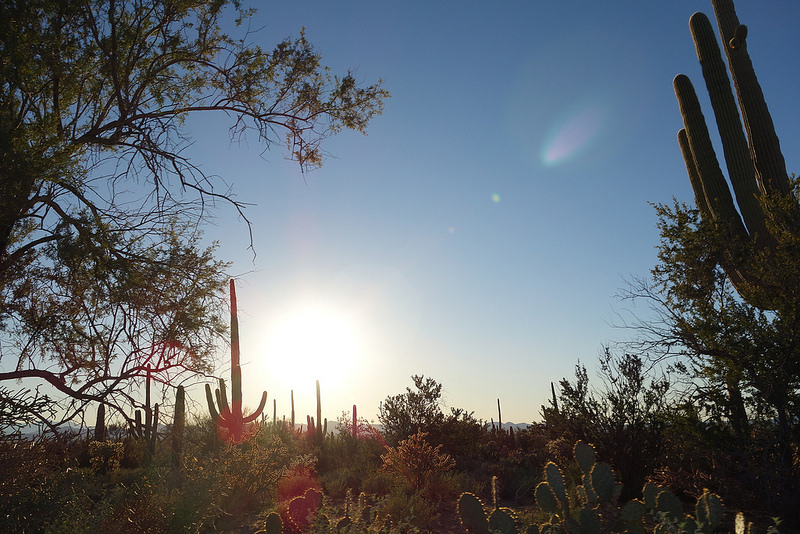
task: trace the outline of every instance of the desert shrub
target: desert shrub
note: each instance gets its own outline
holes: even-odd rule
[[[321,485],[314,468],[314,457],[301,457],[295,459],[292,464],[285,470],[283,474],[277,482],[277,496],[279,501],[288,501],[295,497],[302,496],[309,489],[322,490]]]
[[[89,455],[91,468],[98,473],[108,473],[116,471],[120,466],[120,462],[123,455],[123,444],[118,442],[106,441],[93,441],[89,443]]]
[[[365,493],[379,497],[383,497],[389,494],[393,489],[396,483],[394,477],[385,472],[377,471],[377,472],[370,474],[361,481],[361,490]]]
[[[455,462],[455,468],[462,471],[468,471],[480,464],[481,449],[489,438],[489,434],[485,428],[485,424],[474,417],[473,413],[457,408],[451,408],[451,413],[444,417],[441,424],[430,431],[428,439],[432,444],[441,444],[443,452],[449,454]]]
[[[385,454],[381,456],[383,465],[381,469],[403,482],[412,490],[426,494],[430,493],[431,485],[437,483],[442,474],[456,466],[454,460],[448,455],[441,452],[442,445],[433,446],[426,441],[427,432],[419,431],[407,439],[400,441],[397,447],[387,446]]]
[[[648,476],[663,463],[663,447],[664,433],[671,420],[672,409],[669,404],[670,380],[667,376],[650,376],[642,358],[632,354],[615,355],[607,347],[600,359],[600,376],[603,386],[599,388],[591,387],[585,366],[577,364],[575,382],[561,379],[559,400],[542,409],[548,432],[554,438],[569,443],[582,440],[592,443],[601,455],[615,466],[625,487],[624,499],[637,496]]]
[[[147,463],[147,459],[149,455],[148,446],[144,439],[127,436],[122,440],[123,452],[120,462],[120,467],[127,468],[135,468],[143,466]]]
[[[444,415],[441,408],[442,385],[431,378],[426,378],[422,375],[413,375],[412,379],[416,389],[406,388],[406,392],[398,395],[388,397],[380,403],[378,419],[382,426],[384,435],[390,444],[396,444],[414,434],[420,429],[429,433],[440,427],[444,420]]]
[[[87,470],[79,468],[78,456],[86,445],[85,441],[71,435],[54,436],[48,435],[32,440],[20,438],[7,438],[0,440],[0,469],[3,473],[0,477],[0,532],[22,532],[28,530],[39,531],[56,510],[58,503],[66,500],[70,480],[75,477],[92,479],[93,475]]]
[[[411,532],[415,531],[432,532],[431,528],[438,520],[440,516],[439,506],[424,496],[419,491],[414,491],[407,487],[398,486],[376,504],[379,518],[383,519],[390,517],[394,526],[393,532]]]
[[[287,450],[281,441],[274,436],[262,436],[257,433],[251,439],[240,444],[224,444],[218,456],[205,468],[213,470],[218,484],[216,491],[220,491],[225,498],[223,508],[226,513],[236,516],[268,503],[274,499],[276,485],[289,461]]]
[[[370,433],[365,430],[358,437],[354,437],[349,433],[342,433],[332,438],[325,440],[320,450],[320,459],[318,470],[321,482],[325,488],[328,495],[335,498],[342,498],[347,488],[356,493],[363,491],[362,482],[377,471],[382,464],[381,455],[385,447]]]

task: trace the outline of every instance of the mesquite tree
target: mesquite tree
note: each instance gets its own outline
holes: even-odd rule
[[[236,140],[251,131],[265,149],[284,142],[289,156],[305,168],[321,165],[321,142],[344,128],[363,131],[372,117],[380,113],[386,93],[379,83],[361,87],[349,72],[333,76],[302,32],[266,51],[252,41],[261,34],[244,31],[240,40],[222,29],[245,23],[251,12],[232,1],[11,0],[0,3],[0,335],[4,338],[0,382],[24,379],[46,382],[72,401],[64,417],[71,417],[89,403],[103,402],[119,414],[130,412],[132,392],[148,367],[162,385],[172,381],[177,371],[202,371],[224,326],[219,313],[225,266],[213,258],[213,250],[200,246],[198,226],[214,202],[228,202],[244,216],[243,205],[230,194],[228,186],[203,172],[184,152],[191,138],[185,119],[199,113],[216,113],[230,118],[230,133]]]

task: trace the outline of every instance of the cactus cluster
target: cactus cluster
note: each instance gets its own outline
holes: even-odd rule
[[[790,195],[791,185],[775,129],[746,47],[747,27],[739,23],[732,0],[711,0],[736,96],[732,92],[725,65],[709,19],[703,13],[695,13],[690,19],[690,27],[722,142],[728,175],[736,200],[736,205],[717,159],[695,91],[688,77],[682,74],[676,76],[673,83],[684,124],[677,136],[701,217],[720,223],[729,235],[728,250],[721,263],[732,284],[744,298],[759,307],[770,308],[772,295],[762,287],[755,264],[764,251],[768,256],[776,249],[776,239],[770,234],[768,222],[759,199],[767,195]],[[752,247],[734,247],[750,241]]]
[[[370,532],[387,533],[392,532],[392,521],[390,515],[383,518],[379,516],[377,509],[369,504],[365,493],[360,493],[358,498],[354,504],[352,501],[350,490],[348,490],[345,500],[345,515],[326,525],[324,522],[317,521],[315,525],[317,531],[325,531],[333,533]]]
[[[707,491],[697,500],[694,517],[684,513],[682,503],[670,490],[648,483],[643,490],[643,500],[634,499],[621,506],[618,501],[622,486],[616,480],[611,466],[606,463],[596,461],[594,447],[580,441],[574,446],[574,454],[581,473],[581,483],[576,486],[573,492],[568,492],[566,483],[559,467],[550,461],[545,468],[544,479],[535,490],[536,501],[541,510],[550,515],[550,521],[538,527],[540,532],[565,532],[586,533],[617,532],[644,533],[646,524],[654,526],[656,532],[711,532],[719,526],[723,511],[722,502],[719,496]]]
[[[263,411],[267,400],[267,391],[263,392],[258,408],[249,415],[243,415],[242,384],[242,375],[240,363],[240,355],[237,306],[234,280],[230,279],[231,328],[231,376],[232,404],[228,403],[227,394],[224,379],[219,379],[219,387],[212,396],[210,384],[205,385],[206,398],[210,414],[218,429],[224,432],[231,441],[240,442],[245,436],[245,427],[256,420]]]
[[[323,496],[321,492],[312,488],[305,491],[303,496],[296,497],[289,502],[289,506],[283,513],[283,518],[276,512],[269,513],[265,521],[264,527],[255,534],[272,534],[313,532],[317,534],[340,534],[358,532],[374,532],[378,534],[388,534],[393,531],[393,524],[390,516],[380,517],[376,509],[368,503],[366,494],[362,492],[354,504],[349,490],[345,500],[345,516],[338,518],[330,518],[322,512],[323,502]]]
[[[522,532],[533,534],[538,533],[537,526],[531,526],[524,530],[517,530],[517,521],[512,511],[506,508],[498,507],[496,503],[491,513],[487,515],[483,504],[478,497],[471,493],[463,493],[458,500],[457,510],[460,520],[466,531],[472,534],[486,534],[498,532],[502,534],[515,534]]]

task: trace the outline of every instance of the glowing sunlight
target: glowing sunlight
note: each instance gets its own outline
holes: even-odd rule
[[[346,312],[326,303],[314,302],[303,302],[288,310],[272,324],[266,326],[265,338],[261,360],[270,370],[279,372],[281,376],[291,377],[293,382],[312,383],[316,379],[320,379],[323,383],[340,382],[354,372],[361,357],[362,346],[355,318]]]

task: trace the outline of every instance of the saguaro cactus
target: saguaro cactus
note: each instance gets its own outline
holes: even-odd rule
[[[181,465],[183,450],[183,439],[185,428],[185,390],[183,385],[177,387],[175,402],[175,411],[172,429],[172,464],[177,467]]]
[[[294,433],[295,429],[295,414],[294,399],[293,390],[290,391],[291,403],[291,429]]]
[[[255,421],[263,411],[267,400],[267,391],[263,392],[261,400],[257,409],[246,417],[243,413],[242,398],[242,375],[240,363],[240,355],[237,306],[234,280],[230,279],[231,321],[231,378],[232,402],[229,406],[224,380],[220,378],[220,387],[216,391],[216,403],[219,409],[215,405],[215,399],[212,395],[210,385],[206,384],[205,388],[208,407],[212,418],[216,423],[218,429],[224,429],[233,441],[242,441],[245,425]]]
[[[101,403],[98,406],[96,416],[96,422],[94,432],[95,435],[94,438],[97,441],[106,441],[105,412],[105,405]]]
[[[316,389],[317,411],[316,409],[317,417],[317,440],[318,444],[322,443],[323,439],[327,433],[327,419],[325,418],[323,423],[321,404],[321,400],[320,387],[319,380],[316,380]]]
[[[745,299],[758,307],[771,308],[771,296],[754,268],[755,255],[763,251],[772,252],[777,242],[770,233],[759,198],[768,195],[788,195],[791,187],[774,125],[746,48],[747,27],[739,23],[732,0],[711,0],[736,94],[735,99],[711,23],[703,13],[695,13],[690,19],[690,28],[721,138],[728,175],[739,210],[734,205],[733,197],[717,160],[697,97],[689,78],[682,74],[675,77],[673,84],[685,126],[677,135],[701,217],[722,223],[732,242],[745,243],[749,240],[754,246],[749,254],[734,253],[731,249],[721,263],[732,284]]]
[[[309,438],[313,440],[316,444],[321,446],[324,438],[327,433],[327,417],[323,420],[322,416],[320,387],[319,380],[316,380],[316,398],[317,402],[316,411],[316,420],[311,416],[307,416],[307,421]]]

